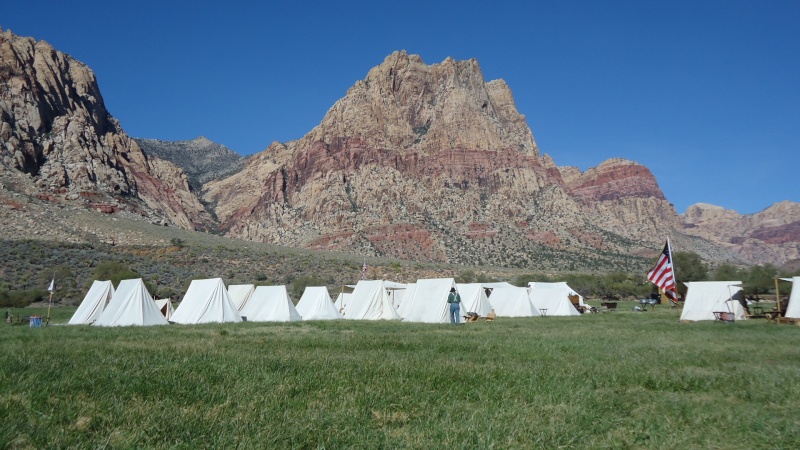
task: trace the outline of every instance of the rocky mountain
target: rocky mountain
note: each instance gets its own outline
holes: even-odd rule
[[[647,168],[633,161],[611,159],[584,172],[572,167],[559,167],[549,155],[541,154],[524,116],[517,111],[509,86],[503,80],[485,81],[478,62],[447,59],[440,64],[426,65],[419,56],[396,51],[361,79],[328,111],[321,123],[300,140],[274,144],[246,160],[205,138],[176,142],[131,139],[106,109],[95,76],[89,68],[46,43],[0,31],[0,200],[9,218],[27,211],[38,202],[84,208],[193,229],[214,229],[231,237],[302,247],[426,261],[569,270],[621,269],[638,271],[654,257],[667,235],[672,237],[675,250],[692,250],[711,260],[781,263],[797,257],[799,216],[796,204],[781,204],[750,217],[699,206],[680,218]],[[71,230],[50,231],[40,231],[49,236],[69,235]]]
[[[675,209],[668,203],[649,170],[635,162],[613,159],[583,173],[574,168],[558,168],[550,156],[541,154],[524,117],[516,109],[510,87],[502,80],[486,82],[476,60],[458,61],[448,58],[440,64],[426,65],[419,56],[396,51],[359,81],[328,112],[319,126],[297,141],[273,144],[265,151],[252,157],[240,174],[206,184],[205,201],[213,203],[223,231],[233,237],[321,249],[342,250],[423,260],[482,262],[491,264],[527,266],[545,262],[555,268],[593,269],[603,260],[623,268],[635,256],[652,256],[665,237],[681,227]],[[720,253],[712,245],[692,244],[705,254]],[[575,258],[563,258],[557,255],[574,254]]]
[[[800,259],[800,204],[793,202],[783,201],[755,214],[742,215],[735,211],[708,204],[696,204],[689,207],[682,218],[685,233],[720,243],[748,260],[771,262],[780,264],[790,261]]]
[[[86,65],[55,49],[46,42],[17,36],[9,31],[0,32],[0,167],[4,170],[17,171],[27,174],[28,178],[19,181],[19,187],[24,193],[54,202],[69,202],[110,212],[127,209],[154,220],[164,220],[186,228],[206,228],[212,224],[211,218],[192,191],[185,173],[172,163],[148,156],[124,131],[106,109],[94,74]]]
[[[185,171],[194,190],[200,193],[204,184],[212,180],[224,178],[241,171],[247,159],[224,146],[201,136],[192,140],[180,141],[166,141],[154,139],[145,139],[133,138],[145,153],[173,163]]]

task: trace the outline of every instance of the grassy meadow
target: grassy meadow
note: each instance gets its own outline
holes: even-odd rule
[[[56,308],[53,313],[55,325],[38,329],[3,324],[0,342],[0,448],[602,448],[800,448],[800,327],[771,324],[763,320],[735,323],[678,323],[678,313],[664,306],[648,312],[632,312],[633,303],[617,312],[565,318],[502,319],[459,326],[347,321],[276,324],[251,323],[137,328],[105,328],[56,325],[67,321],[74,308]]]

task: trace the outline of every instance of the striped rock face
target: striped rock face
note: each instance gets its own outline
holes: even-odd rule
[[[128,209],[142,215],[149,215],[166,219],[184,228],[205,228],[212,224],[210,217],[192,191],[181,169],[168,162],[148,157],[124,131],[106,109],[93,72],[86,65],[55,49],[45,42],[16,36],[8,31],[0,34],[0,164],[8,169],[29,174],[33,185],[29,192],[51,201],[78,203],[88,207],[99,205],[110,211]]]
[[[657,248],[665,230],[680,229],[679,219],[647,167],[625,160],[611,160],[584,173],[574,168],[558,168],[550,156],[541,154],[526,120],[516,109],[509,86],[502,80],[484,81],[478,62],[448,60],[428,66],[418,56],[396,51],[349,89],[345,97],[335,103],[319,125],[298,141],[272,144],[267,150],[251,158],[241,173],[205,184],[207,204],[214,204],[221,229],[231,236],[309,248],[338,250],[432,261],[472,262],[529,267],[542,260],[536,255],[554,250],[582,255],[606,252],[619,263],[630,255],[647,254],[647,242]]]

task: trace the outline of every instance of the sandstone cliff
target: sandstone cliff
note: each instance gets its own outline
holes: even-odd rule
[[[321,123],[300,140],[273,144],[265,151],[252,157],[241,173],[207,184],[205,200],[214,205],[222,227],[230,236],[305,247],[355,251],[368,254],[439,261],[453,261],[526,266],[556,258],[554,251],[593,256],[572,259],[573,268],[593,268],[599,255],[624,266],[629,261],[631,250],[643,252],[667,234],[652,234],[677,225],[677,216],[648,170],[637,164],[616,159],[584,174],[571,172],[566,178],[548,155],[541,155],[524,117],[517,112],[509,86],[500,79],[486,83],[477,62],[448,60],[428,66],[418,56],[396,51],[373,69],[328,111]]]
[[[141,139],[142,145],[165,158],[154,157],[127,135],[106,109],[93,73],[84,65],[46,43],[0,31],[0,178],[11,215],[25,210],[20,195],[59,205],[69,204],[161,222],[167,220],[188,230],[214,227],[213,213],[220,219],[219,229],[229,236],[288,245],[421,260],[571,270],[618,269],[637,270],[658,252],[665,236],[672,236],[676,249],[696,251],[708,259],[742,262],[781,262],[798,257],[800,213],[795,203],[780,204],[756,215],[744,216],[708,207],[692,208],[681,221],[646,166],[614,158],[586,171],[556,165],[550,156],[541,154],[524,116],[517,111],[511,90],[503,80],[485,81],[477,61],[448,60],[427,66],[418,56],[396,51],[359,81],[328,111],[321,123],[300,140],[273,144],[243,165],[243,158],[203,138],[175,143]],[[197,197],[197,186],[210,179],[203,187],[208,212]]]
[[[706,204],[697,204],[690,206],[682,217],[685,233],[707,239],[725,246],[748,260],[781,264],[787,261],[800,259],[800,204],[785,200],[757,213],[745,215],[718,206]]]
[[[93,72],[84,64],[54,49],[46,42],[16,36],[9,31],[0,32],[0,166],[30,174],[29,194],[35,194],[52,201],[70,201],[92,206],[98,204],[111,210],[129,208],[147,216],[163,217],[184,228],[205,228],[213,222],[191,190],[185,175],[178,167],[165,161],[149,158],[122,130],[119,124],[106,109]]]

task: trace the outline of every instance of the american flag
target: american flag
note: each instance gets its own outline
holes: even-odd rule
[[[673,265],[670,244],[668,239],[662,252],[652,269],[647,273],[647,279],[661,289],[671,301],[676,302],[678,297],[676,288],[675,273]]]

